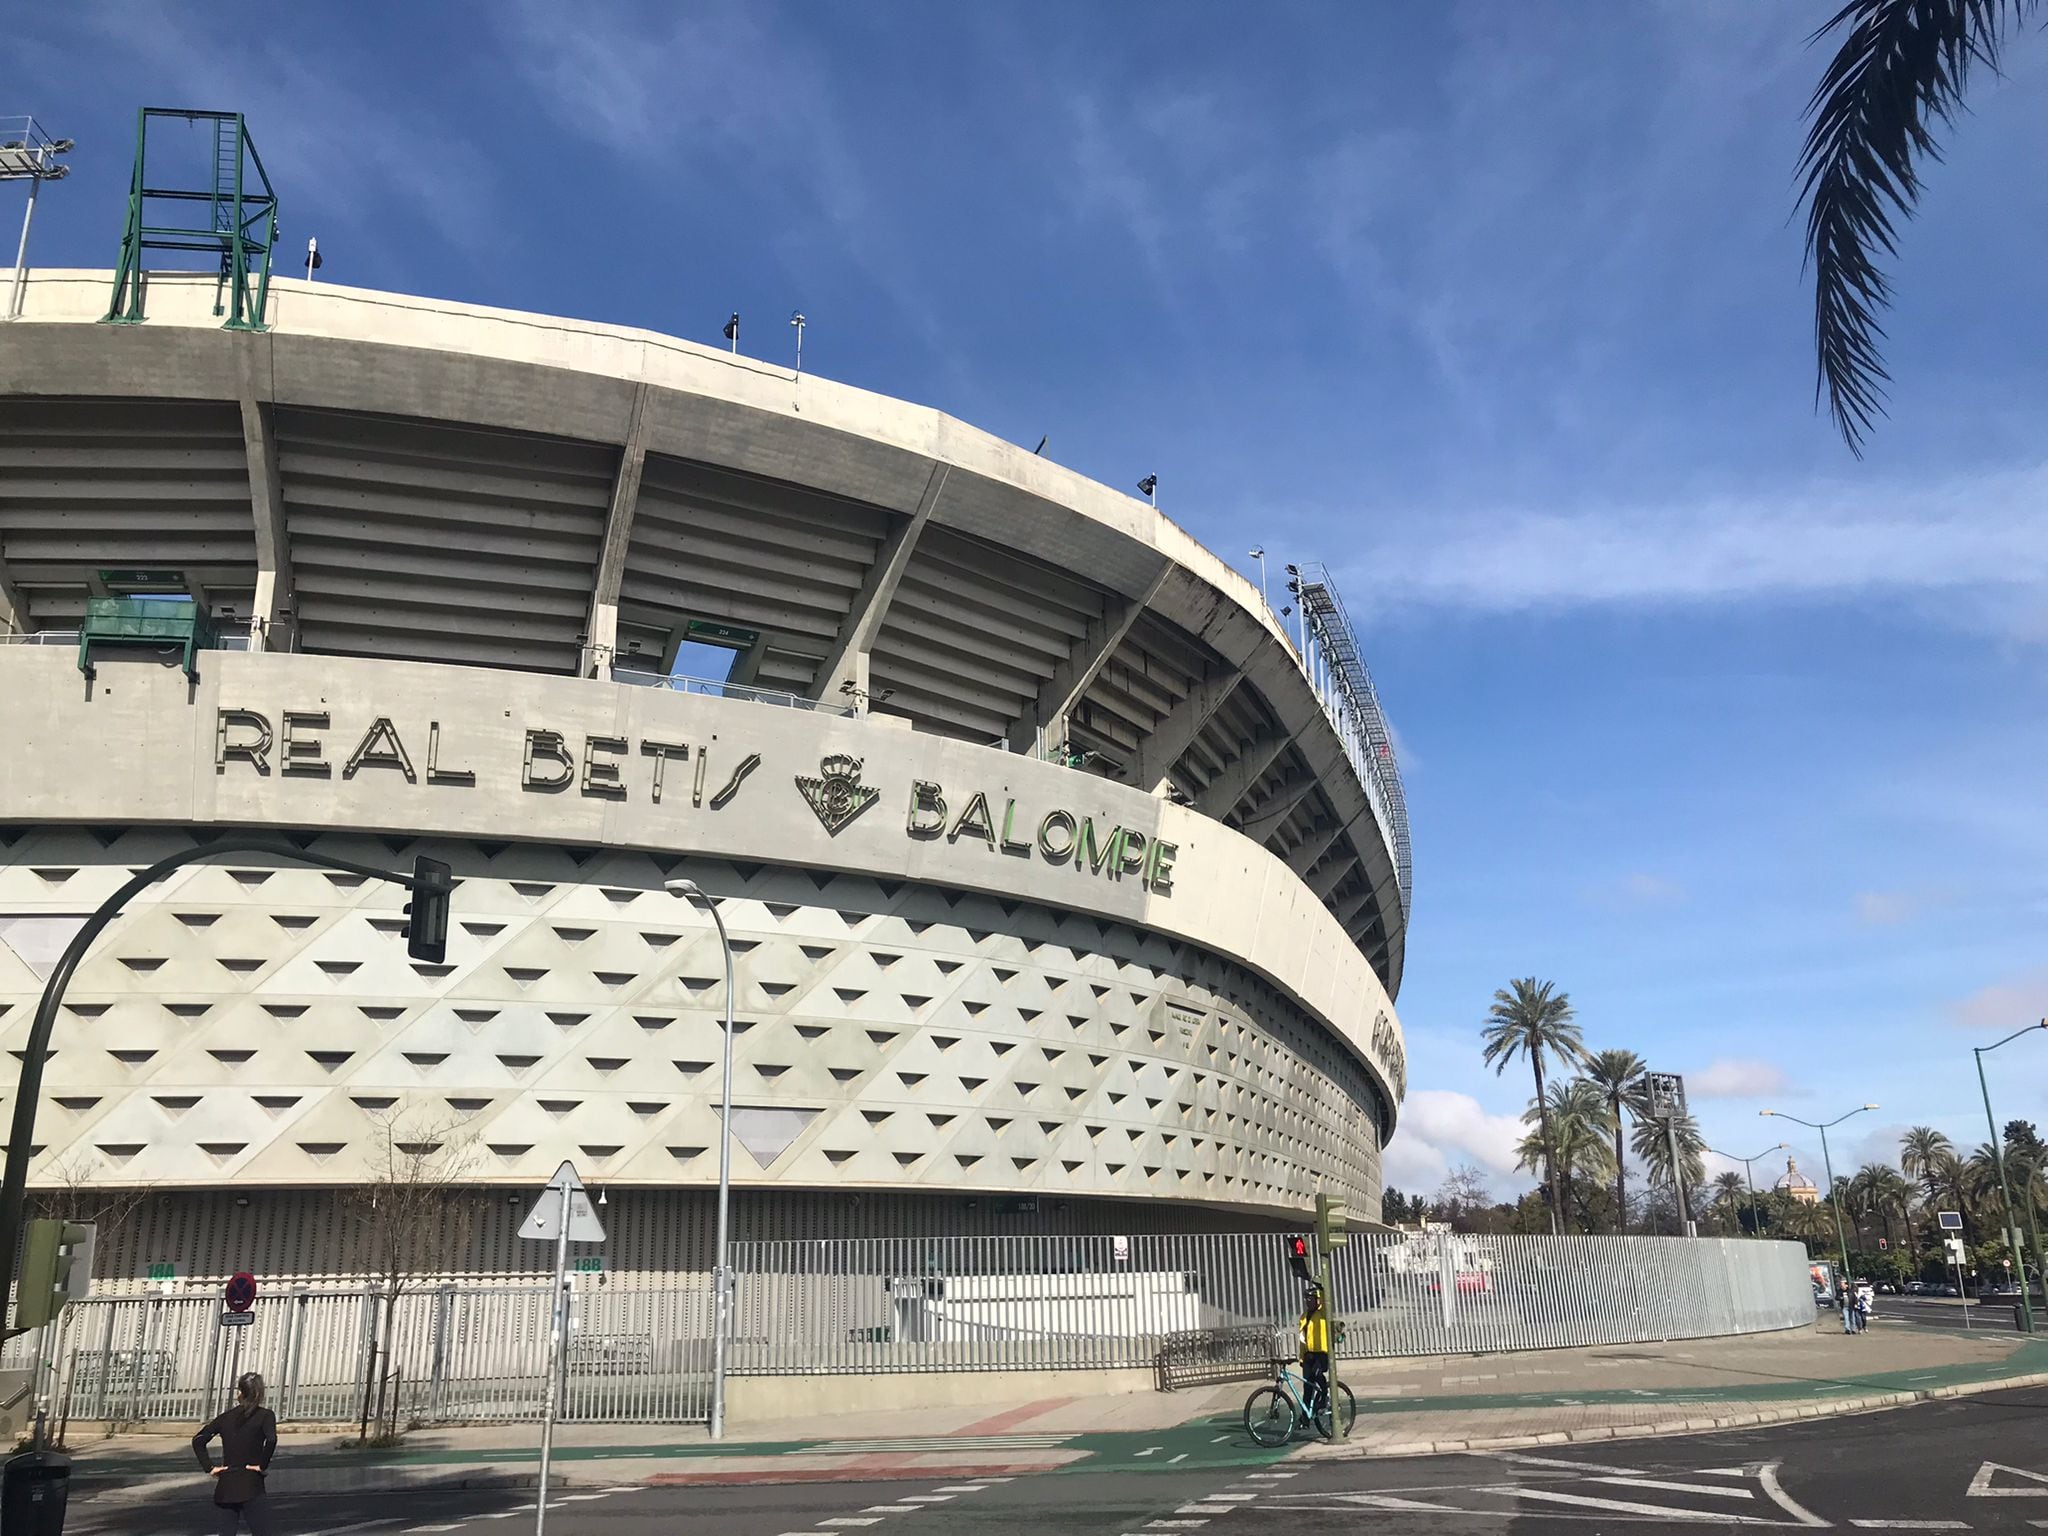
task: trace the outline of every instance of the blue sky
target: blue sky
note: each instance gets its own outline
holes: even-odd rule
[[[83,6],[39,13],[0,63],[0,112],[32,110],[80,146],[39,214],[34,255],[45,265],[111,265],[137,105],[243,109],[280,190],[288,248],[319,236],[330,280],[656,327],[709,341],[738,308],[746,350],[786,359],[791,309],[805,310],[807,369],[939,407],[1120,487],[1156,471],[1161,508],[1241,567],[1252,544],[1335,570],[1401,738],[1415,826],[1416,901],[1402,1009],[1415,1091],[1387,1165],[1394,1183],[1432,1187],[1447,1164],[1474,1160],[1505,1181],[1525,1079],[1482,1072],[1475,1037],[1492,990],[1515,974],[1548,976],[1571,992],[1591,1043],[1625,1045],[1688,1075],[1710,1143],[1748,1153],[1779,1139],[1761,1106],[1821,1119],[1869,1099],[1884,1107],[1844,1127],[1837,1167],[1893,1150],[1899,1127],[1927,1121],[1969,1146],[1985,1135],[1967,1048],[2048,1013],[2041,763],[2048,760],[2048,369],[2038,258],[2048,220],[2048,41],[2030,32],[1979,86],[1896,261],[1892,413],[1858,463],[1816,416],[1793,177],[1803,101],[1824,60],[1803,41],[1826,10],[1804,5],[1239,6],[1188,4],[497,5],[260,7]],[[2048,1036],[1996,1057],[2000,1115],[2048,1119]]]

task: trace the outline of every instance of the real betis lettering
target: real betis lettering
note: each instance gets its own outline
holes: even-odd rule
[[[955,814],[949,807],[940,783],[913,779],[905,828],[912,837],[944,837],[953,844],[968,839],[982,841],[990,851],[1024,859],[1036,854],[1052,864],[1068,864],[1111,879],[1135,878],[1148,890],[1170,895],[1177,845],[1123,825],[1105,827],[1097,820],[1059,807],[1046,812],[1033,824],[1028,810],[1020,820],[1017,800],[1005,797],[998,808],[984,792],[976,792]]]

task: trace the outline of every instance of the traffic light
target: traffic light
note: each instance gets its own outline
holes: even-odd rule
[[[1343,1198],[1317,1194],[1316,1230],[1319,1247],[1323,1253],[1348,1243],[1347,1208]]]
[[[1310,1267],[1307,1241],[1303,1235],[1291,1234],[1285,1238],[1289,1265],[1295,1276],[1305,1284],[1313,1283],[1314,1278]]]
[[[1888,1239],[1881,1236],[1878,1239],[1878,1245],[1881,1252],[1888,1251]]]
[[[451,866],[444,862],[419,855],[415,861],[413,897],[405,906],[408,953],[413,959],[437,964],[444,963],[453,884]]]
[[[93,1259],[95,1228],[92,1224],[37,1218],[26,1224],[17,1288],[14,1327],[19,1331],[49,1323],[71,1300],[82,1299],[89,1290]]]

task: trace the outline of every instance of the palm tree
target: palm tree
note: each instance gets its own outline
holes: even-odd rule
[[[1615,1180],[1617,1232],[1625,1228],[1626,1216],[1624,1137],[1627,1116],[1625,1110],[1648,1067],[1634,1052],[1620,1049],[1606,1049],[1588,1056],[1584,1068],[1586,1078],[1606,1094],[1608,1109],[1607,1116],[1613,1140],[1612,1158]]]
[[[1747,1197],[1747,1188],[1742,1175],[1731,1170],[1716,1176],[1711,1185],[1714,1195],[1714,1204],[1720,1208],[1732,1234],[1741,1231],[1741,1208]]]
[[[1679,1199],[1681,1190],[1697,1189],[1704,1178],[1704,1141],[1694,1118],[1688,1113],[1676,1116],[1672,1122],[1672,1136],[1668,1137],[1662,1120],[1639,1119],[1631,1138],[1630,1147],[1646,1165],[1650,1184],[1673,1190],[1675,1206],[1679,1209],[1681,1225],[1688,1215]],[[1679,1155],[1679,1185],[1674,1186],[1670,1141],[1675,1138]]]
[[[1606,1099],[1598,1087],[1582,1077],[1548,1086],[1549,1147],[1555,1156],[1561,1186],[1569,1199],[1575,1177],[1604,1180],[1607,1174]],[[1544,1149],[1541,1130],[1531,1132],[1518,1147],[1518,1166],[1541,1172]],[[1538,1107],[1533,1101],[1522,1117],[1525,1123],[1540,1123]],[[1559,1210],[1560,1221],[1568,1221],[1569,1211]]]
[[[1906,1176],[1926,1183],[1930,1174],[1944,1154],[1953,1154],[1952,1144],[1946,1135],[1930,1127],[1917,1126],[1910,1129],[1902,1139],[1900,1164]]]
[[[1880,314],[1890,303],[1890,286],[1876,259],[1894,251],[1894,215],[1912,216],[1922,189],[1917,163],[1940,158],[1933,128],[1951,123],[1963,101],[1972,63],[1995,71],[2006,31],[2020,29],[2042,0],[1849,0],[1813,37],[1841,30],[1841,43],[1808,104],[1809,130],[1798,165],[1808,209],[1806,252],[1815,274],[1815,339],[1818,358],[1817,394],[1825,392],[1835,424],[1852,451],[1860,455],[1862,438],[1884,406]]]
[[[1547,1184],[1550,1190],[1553,1233],[1560,1229],[1562,1203],[1545,1089],[1544,1059],[1546,1054],[1572,1064],[1584,1059],[1584,1046],[1567,994],[1554,989],[1554,984],[1531,977],[1512,980],[1508,989],[1497,990],[1481,1035],[1484,1041],[1483,1060],[1501,1074],[1517,1055],[1526,1053],[1532,1069]]]

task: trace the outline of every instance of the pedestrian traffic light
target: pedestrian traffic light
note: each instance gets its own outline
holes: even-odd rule
[[[1289,1265],[1295,1276],[1305,1284],[1313,1282],[1306,1237],[1296,1234],[1290,1234],[1285,1238]]]
[[[453,883],[451,866],[444,862],[419,855],[415,861],[412,897],[405,907],[408,954],[414,959],[436,964],[444,963]]]
[[[72,1300],[82,1299],[89,1291],[96,1229],[92,1224],[49,1219],[36,1219],[26,1223],[16,1296],[14,1327],[17,1331],[48,1324]]]
[[[1326,1254],[1334,1247],[1348,1244],[1347,1209],[1345,1199],[1318,1193],[1317,1197],[1316,1232],[1320,1250]]]
[[[1878,1245],[1881,1251],[1888,1251],[1888,1239],[1881,1236],[1878,1239]]]

